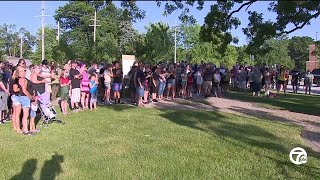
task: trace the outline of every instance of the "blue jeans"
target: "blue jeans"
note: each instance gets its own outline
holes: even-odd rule
[[[160,82],[159,84],[158,95],[161,96],[162,96],[165,89],[166,84],[164,83],[166,82]]]

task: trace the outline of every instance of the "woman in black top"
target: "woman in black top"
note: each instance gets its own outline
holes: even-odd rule
[[[176,78],[175,72],[174,65],[170,65],[168,71],[167,86],[167,99],[169,99],[170,91],[172,92],[172,100],[174,100],[175,96],[176,89],[175,86],[175,76]]]
[[[34,99],[34,96],[28,91],[32,91],[32,83],[25,78],[26,74],[26,69],[20,66],[15,70],[17,71],[19,80],[18,79],[19,85],[19,87],[17,87],[21,90],[18,93],[19,97],[19,101],[21,105],[23,111],[22,124],[22,130],[23,134],[27,135],[29,134],[27,120],[29,116],[30,102],[31,99]],[[18,112],[17,111],[15,119],[19,121],[20,113]]]

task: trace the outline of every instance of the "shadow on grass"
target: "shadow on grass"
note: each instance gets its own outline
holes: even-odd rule
[[[35,159],[30,159],[28,160],[23,164],[22,169],[20,173],[16,175],[9,179],[12,180],[32,180],[34,179],[33,176],[36,170],[37,164],[37,160]]]
[[[124,111],[130,109],[132,109],[137,108],[135,106],[126,104],[117,104],[108,106],[103,105],[99,105],[98,107],[103,108],[111,109],[115,111]]]
[[[286,96],[282,95],[276,98],[268,98],[254,97],[248,92],[241,92],[233,90],[225,96],[226,98],[240,100],[246,102],[258,103],[260,105],[269,108],[269,107],[279,109],[283,109],[288,110],[294,112],[302,113],[312,115],[320,115],[320,110],[319,112],[320,104],[318,103],[314,103],[320,101],[320,96],[315,95],[311,95],[297,94],[290,93]]]
[[[63,172],[61,165],[61,162],[62,164],[64,160],[64,156],[59,154],[55,153],[50,160],[45,161],[44,166],[42,168],[40,176],[40,180],[53,180],[57,177],[56,176]]]
[[[291,163],[288,156],[291,149],[281,144],[284,140],[267,131],[263,128],[250,124],[245,124],[242,122],[230,122],[228,117],[217,112],[193,111],[176,111],[164,110],[161,116],[179,125],[188,127],[202,131],[221,139],[231,144],[248,150],[248,152],[256,154],[258,156],[263,156],[269,159],[276,164],[277,170],[288,178],[296,178],[289,172],[293,172],[289,169],[293,169],[306,177],[318,179],[320,178],[320,168],[316,166],[314,162],[309,166],[305,164],[300,166],[295,165]],[[304,147],[308,152],[308,158],[312,157],[316,159],[320,159],[320,155],[313,151],[311,149],[300,144],[296,144],[297,146]],[[268,153],[266,150],[274,151],[276,153]],[[255,147],[262,150],[255,150],[251,147]],[[288,160],[283,160],[284,156]]]
[[[298,172],[302,174],[307,174],[308,177],[312,177],[314,179],[320,179],[320,168],[316,167],[308,166],[307,164],[299,165],[299,166],[292,163],[293,162],[280,160],[279,159],[266,155],[261,155],[264,157],[271,160],[276,163],[277,169],[279,169],[283,175],[284,174],[288,179],[298,179],[295,177],[290,173],[289,174],[287,169],[294,169],[295,172]],[[308,153],[309,158],[310,156],[317,157],[318,155],[312,153]]]
[[[199,111],[195,112],[185,111],[162,111],[165,112],[161,116],[177,124],[188,127],[203,131],[210,134],[216,135],[220,138],[229,141],[234,144],[241,146],[243,146],[243,144],[264,149],[267,149],[275,151],[286,152],[288,151],[281,144],[273,143],[282,140],[267,131],[257,126],[253,125],[239,123],[235,123],[228,121],[226,117],[220,113],[214,112],[207,112]]]

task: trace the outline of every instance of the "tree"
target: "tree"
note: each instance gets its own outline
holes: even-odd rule
[[[272,38],[277,38],[291,33],[299,29],[301,29],[306,25],[310,24],[310,20],[317,18],[320,14],[320,1],[273,1],[269,3],[268,11],[278,14],[275,21],[264,21],[263,14],[255,11],[248,11],[249,15],[249,22],[248,27],[243,29],[243,30],[249,41],[249,45],[247,47],[249,51],[253,51],[263,45],[264,42]],[[235,15],[242,10],[247,11],[252,4],[260,3],[256,0],[245,1],[239,0],[233,0],[223,1],[219,0],[216,4],[211,5],[211,9],[205,18],[205,22],[201,29],[202,38],[206,41],[213,41],[213,34],[223,42],[223,48],[220,50],[226,50],[226,45],[232,42],[236,43],[238,40],[230,34],[230,30],[234,28],[237,29],[241,22]],[[190,19],[192,20],[192,16],[188,16],[189,6],[199,5],[197,7],[200,11],[203,7],[203,0],[191,0],[189,1],[173,1],[165,2],[164,9],[165,7],[164,14],[169,14],[179,9],[183,11],[179,17],[182,21]],[[157,5],[161,6],[163,2],[157,0]],[[289,30],[285,30],[289,25],[293,26]]]
[[[289,51],[288,48],[289,44],[289,40],[287,39],[283,39],[279,40],[275,39],[273,39],[266,41],[263,45],[263,49],[268,49],[262,54],[258,54],[255,58],[254,62],[259,65],[265,63],[268,65],[281,64],[286,68],[293,69],[295,65],[294,62],[289,55]]]
[[[0,26],[0,54],[5,55],[5,54],[11,56],[20,57],[20,49],[21,37],[22,39],[22,54],[24,58],[29,58],[32,54],[32,47],[34,46],[35,42],[35,36],[31,35],[31,33],[24,28],[22,27],[17,31],[15,30],[17,26],[13,25],[9,25],[5,24]]]
[[[249,55],[246,51],[246,46],[242,46],[240,47],[236,47],[236,50],[238,54],[237,62],[240,64],[245,65],[243,64],[252,65],[252,61],[250,59],[250,53]]]
[[[144,41],[139,42],[143,42],[144,46],[144,48],[140,50],[137,54],[139,59],[145,62],[153,64],[160,61],[164,62],[165,61],[172,61],[174,54],[174,41],[173,34],[170,28],[167,24],[160,22],[156,22],[158,23],[150,24],[147,28],[147,32],[145,35]]]
[[[295,68],[301,71],[304,71],[306,66],[306,61],[308,60],[309,56],[309,45],[313,44],[313,39],[310,37],[305,36],[301,37],[300,37],[294,36],[296,37],[292,37],[289,41],[289,45],[288,48],[290,57],[294,60],[295,64]]]
[[[55,20],[59,21],[65,35],[66,44],[70,47],[69,50],[71,50],[73,58],[78,58],[88,62],[95,61],[112,61],[120,58],[121,53],[130,53],[134,52],[132,46],[132,40],[135,34],[131,25],[130,24],[136,20],[144,18],[145,12],[138,8],[135,1],[122,1],[121,4],[122,9],[118,8],[110,1],[70,1],[69,3],[61,7],[56,11]],[[92,18],[95,11],[97,11],[97,18],[101,26],[97,27],[96,42],[93,42],[93,28],[88,25],[93,23]]]
[[[56,61],[56,55],[57,55],[55,51],[59,51],[58,47],[57,46],[59,45],[57,40],[56,39],[56,30],[52,27],[46,26],[44,27],[45,39],[44,43],[45,51],[45,59],[47,59],[49,61]],[[37,35],[38,39],[36,41],[36,49],[34,53],[33,62],[34,63],[41,63],[42,59],[42,39],[41,41],[42,30],[40,27],[37,31]]]

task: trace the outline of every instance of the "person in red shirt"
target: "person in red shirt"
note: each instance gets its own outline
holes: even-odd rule
[[[62,112],[64,115],[68,115],[67,111],[68,103],[69,95],[70,85],[71,81],[68,76],[68,71],[67,69],[63,69],[59,80],[61,88],[61,106]]]
[[[193,81],[193,77],[191,72],[189,72],[187,76],[188,76],[187,81],[187,96],[191,98],[192,98],[192,93]]]

